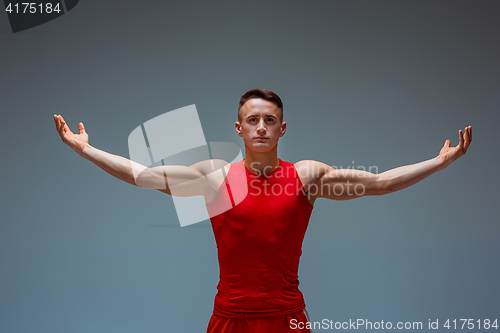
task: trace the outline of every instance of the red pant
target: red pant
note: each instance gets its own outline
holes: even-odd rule
[[[224,318],[212,315],[207,329],[207,333],[311,333],[312,331],[308,329],[299,329],[299,324],[301,321],[300,327],[306,327],[306,324],[309,320],[305,310],[293,314],[263,317]]]

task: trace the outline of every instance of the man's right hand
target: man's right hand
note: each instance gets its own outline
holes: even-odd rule
[[[88,144],[88,135],[85,130],[83,123],[81,122],[78,124],[79,134],[74,134],[70,129],[66,123],[61,115],[54,115],[54,119],[57,130],[63,142],[65,143],[78,153],[81,154],[83,150]]]

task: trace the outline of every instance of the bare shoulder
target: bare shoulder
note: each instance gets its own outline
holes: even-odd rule
[[[205,160],[194,164],[190,166],[192,168],[196,170],[202,174],[204,176],[206,176],[220,169],[225,169],[226,174],[229,169],[230,165],[230,163],[224,160],[218,159],[211,159],[209,160]]]
[[[206,188],[205,197],[206,202],[211,202],[215,196],[217,191],[224,181],[225,178],[229,171],[231,164],[225,160],[217,159],[210,159],[193,164],[191,167],[196,169],[200,173],[207,183],[208,187]]]
[[[324,173],[333,168],[324,163],[318,161],[312,160],[302,160],[297,162],[294,165],[297,170],[297,171],[310,172],[322,172]]]
[[[312,184],[316,183],[316,181],[333,168],[321,162],[313,160],[302,160],[295,163],[294,165],[296,169],[300,179],[306,187]]]
[[[313,160],[302,160],[300,161],[299,161],[294,164],[297,170],[300,168],[318,168],[322,166],[327,166],[327,165],[321,162]]]

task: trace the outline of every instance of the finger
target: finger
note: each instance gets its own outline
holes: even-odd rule
[[[57,116],[58,126],[58,131],[62,130],[61,129],[63,119],[61,115],[59,115]]]
[[[56,129],[58,133],[61,137],[62,138],[64,137],[63,126],[61,122],[61,116],[59,115],[55,115],[54,117],[56,128]]]
[[[464,141],[463,134],[462,130],[459,130],[459,143],[458,148],[463,148],[464,144]]]
[[[65,127],[65,123],[64,121],[60,121],[59,134],[60,132],[61,137],[65,138],[64,137],[66,136]]]
[[[450,147],[451,141],[450,140],[446,140],[444,146],[446,148]]]
[[[64,129],[65,133],[71,133],[71,130],[70,130],[68,125],[67,125],[65,121],[63,121],[64,125]]]
[[[470,128],[468,127],[466,127],[465,130],[464,141],[465,145],[465,149],[466,151],[470,143]]]
[[[64,121],[63,121],[61,116],[58,116],[58,132],[61,134],[63,134],[64,125]]]
[[[58,133],[63,141],[65,142],[65,141],[67,137],[66,133],[64,131],[64,126],[59,120],[59,124]]]
[[[62,131],[64,135],[71,134],[72,134],[71,129],[70,131],[69,127],[63,119],[62,122],[62,126],[61,124]]]
[[[472,127],[470,126],[466,128],[465,137],[465,151],[466,153],[468,148],[469,149],[470,144],[472,140]]]
[[[82,122],[80,122],[78,126],[80,134],[84,134],[86,133],[85,130],[84,126]]]

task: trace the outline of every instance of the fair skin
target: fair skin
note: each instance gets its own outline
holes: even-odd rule
[[[380,195],[394,192],[410,186],[445,168],[465,154],[472,140],[472,128],[469,126],[459,132],[459,144],[453,148],[447,139],[438,156],[419,163],[399,167],[379,174],[353,169],[335,169],[319,161],[305,160],[295,163],[295,167],[307,194],[308,200],[311,205],[320,197],[335,200],[345,200],[370,195]],[[223,168],[226,175],[230,164],[220,160],[209,160],[200,162],[190,166],[161,166],[150,168],[125,158],[102,151],[89,145],[88,136],[82,123],[78,124],[79,134],[73,133],[60,115],[54,115],[55,124],[62,141],[84,158],[90,161],[114,177],[136,186],[155,189],[167,194],[179,196],[189,196],[202,195],[209,203],[224,180],[223,174],[215,171]],[[250,99],[241,107],[235,127],[236,133],[243,138],[245,146],[245,166],[251,171],[258,174],[269,174],[280,164],[277,155],[278,140],[286,133],[286,122],[282,122],[282,112],[274,103],[259,99]]]
[[[98,149],[89,144],[89,137],[82,122],[78,124],[79,134],[73,133],[68,126],[61,115],[54,115],[54,119],[57,130],[62,140],[66,144],[82,157],[90,161],[114,177],[133,185],[145,188],[154,189],[170,195],[183,196],[195,196],[199,195],[204,196],[206,201],[210,202],[223,180],[222,174],[213,172],[219,169],[224,168],[227,173],[229,166],[227,162],[220,160],[209,160],[200,162],[190,166],[180,166],[176,165],[168,166],[160,166],[150,168],[120,156],[114,155]]]
[[[268,174],[278,166],[277,147],[279,138],[285,134],[286,130],[286,122],[282,122],[282,112],[275,104],[261,99],[249,99],[241,108],[238,116],[239,120],[235,124],[235,129],[237,134],[242,137],[245,145],[245,159],[244,163],[247,168],[252,171],[259,174]]]

